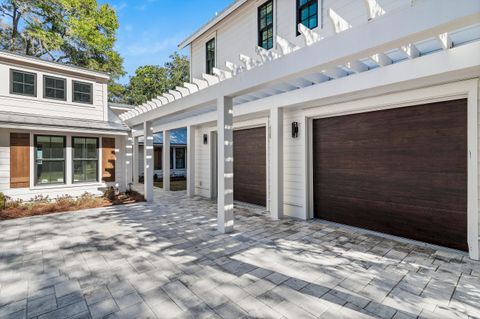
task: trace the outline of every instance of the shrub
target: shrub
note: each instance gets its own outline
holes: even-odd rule
[[[2,210],[6,208],[7,200],[7,196],[4,195],[4,193],[0,192],[0,210]]]
[[[116,198],[115,189],[113,187],[109,187],[104,193],[104,197],[110,201],[114,201]]]

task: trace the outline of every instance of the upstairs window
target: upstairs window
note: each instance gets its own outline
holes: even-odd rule
[[[258,46],[268,50],[273,48],[273,1],[271,0],[265,3],[258,8]]]
[[[44,76],[44,98],[60,100],[66,100],[66,80],[64,79],[48,76]]]
[[[73,81],[73,102],[92,104],[93,102],[92,92],[93,90],[92,84],[83,82]]]
[[[310,29],[315,29],[318,25],[318,0],[297,0],[297,26],[296,24],[297,32],[298,36],[298,25],[301,24]]]
[[[215,66],[215,39],[216,38],[212,39],[206,43],[206,73],[209,74],[213,74],[213,69]]]
[[[12,75],[10,80],[11,84],[11,94],[15,94],[31,96],[36,96],[36,74],[20,71],[15,70],[11,70],[10,74]]]

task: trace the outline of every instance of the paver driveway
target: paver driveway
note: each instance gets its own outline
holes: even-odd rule
[[[393,318],[457,318],[480,317],[480,265],[459,254],[443,252],[325,225],[315,221],[308,222],[285,220],[275,222],[246,209],[236,209],[236,233],[222,236],[215,230],[216,208],[214,204],[202,199],[187,199],[184,193],[168,194],[158,192],[156,204],[144,204],[30,218],[0,223],[0,318],[164,318],[171,317],[216,318],[268,317],[277,318],[363,318],[368,317]]]

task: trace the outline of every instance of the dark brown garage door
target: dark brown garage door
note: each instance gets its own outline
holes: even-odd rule
[[[458,100],[403,108],[315,120],[313,126],[314,209],[317,218],[350,225],[467,251],[467,113],[466,100]]]
[[[240,201],[257,205],[266,206],[266,127],[238,130],[234,131],[234,200]]]

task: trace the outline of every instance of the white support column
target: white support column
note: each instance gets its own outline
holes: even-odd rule
[[[271,153],[270,160],[271,164],[270,177],[270,211],[272,219],[277,220],[283,218],[283,157],[283,108],[272,108],[270,112],[270,147]]]
[[[233,231],[234,225],[233,184],[233,103],[231,98],[223,97],[217,98],[217,112],[218,150],[218,215],[217,219],[218,225],[218,230],[222,233],[229,233]]]
[[[196,130],[195,126],[188,126],[187,129],[187,168],[187,195],[192,198],[195,194],[195,144]]]
[[[163,147],[162,152],[163,160],[162,164],[163,174],[163,187],[164,191],[170,191],[170,151],[171,153],[170,144],[170,131],[165,130],[163,133]]]
[[[133,182],[134,184],[138,184],[139,182],[139,161],[144,159],[142,159],[140,158],[139,151],[139,144],[138,137],[134,137],[133,140],[133,173]]]
[[[153,143],[154,141],[153,137],[152,122],[144,122],[144,183],[144,195],[147,202],[153,201],[153,176],[154,172],[153,167],[154,169],[154,148]]]
[[[125,184],[126,190],[130,190],[129,183],[133,183],[134,163],[134,139],[132,135],[132,132],[129,132],[129,134],[126,138],[125,153]]]

